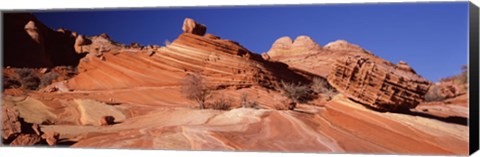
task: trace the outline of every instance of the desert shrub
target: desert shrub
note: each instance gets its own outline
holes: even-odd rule
[[[424,97],[425,101],[429,102],[436,101],[441,101],[445,99],[446,98],[442,96],[440,92],[441,92],[441,87],[437,85],[432,85],[434,86],[431,86],[427,92]]]
[[[210,104],[209,108],[217,110],[229,110],[231,107],[231,103],[232,105],[233,100],[229,98],[226,98],[222,95],[221,97],[215,100]]]
[[[273,105],[274,109],[279,110],[287,110],[287,106],[284,104],[278,103],[276,103]]]
[[[60,75],[56,72],[52,71],[52,72],[47,73],[41,77],[40,82],[40,83],[39,87],[42,88],[51,84],[53,80],[57,79],[59,76]]]
[[[459,84],[464,84],[468,83],[468,67],[467,65],[464,65],[460,68],[462,69],[462,73],[458,76],[456,83]]]
[[[312,90],[313,91],[318,94],[322,94],[326,99],[327,101],[331,100],[331,99],[334,95],[338,94],[338,93],[335,88],[332,87],[324,78],[316,77],[315,77],[312,82],[311,88]]]
[[[462,72],[460,74],[444,78],[440,79],[440,82],[450,82],[450,81],[458,85],[460,85],[468,83],[468,67],[467,65],[463,65],[461,68]]]
[[[78,74],[78,71],[77,67],[71,66],[61,66],[60,65],[59,70],[64,72],[60,72],[64,74],[65,74],[65,79],[69,79],[73,77]]]
[[[191,100],[196,101],[199,106],[200,109],[205,109],[205,104],[206,98],[210,95],[210,91],[206,85],[205,86],[204,78],[199,74],[189,74],[181,80],[181,82],[182,86],[181,91],[185,96],[187,99]]]
[[[240,98],[240,105],[245,108],[258,108],[258,103],[255,101],[250,101],[248,97],[248,94],[247,93],[243,93]]]
[[[466,92],[468,86],[464,86],[467,84],[468,84],[468,67],[467,65],[463,65],[461,68],[462,72],[461,73],[456,75],[443,78],[440,79],[440,82],[450,82],[459,87],[460,87],[459,92],[461,93]]]
[[[21,83],[16,79],[9,77],[3,76],[3,88],[6,89],[13,88],[17,88],[21,87]]]
[[[24,89],[36,90],[38,87],[40,83],[40,80],[34,70],[35,69],[23,68],[19,68],[21,69],[16,69],[15,72],[17,73],[19,81]]]
[[[19,69],[15,69],[16,74],[21,78],[24,77],[28,77],[34,75],[36,76],[35,73],[34,69],[26,68],[17,68]]]
[[[297,84],[291,83],[287,83],[283,81],[282,80],[281,85],[283,91],[283,95],[290,99],[294,104],[299,103],[304,103],[311,99],[311,93],[310,89],[307,85],[303,85],[299,83]],[[294,107],[289,107],[289,109],[293,110],[295,107],[295,105],[292,106]]]

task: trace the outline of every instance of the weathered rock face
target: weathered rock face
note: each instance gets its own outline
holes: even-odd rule
[[[330,84],[342,93],[352,99],[376,109],[387,111],[394,111],[407,109],[416,107],[423,99],[424,94],[427,92],[431,84],[429,81],[412,72],[400,70],[395,65],[375,62],[367,58],[357,57],[347,57],[338,60],[332,72],[328,75],[327,79]]]
[[[399,70],[402,70],[408,72],[414,73],[416,74],[415,70],[408,65],[409,64],[403,61],[399,61],[401,62],[397,63],[397,65],[396,65]]]
[[[42,140],[40,136],[35,134],[21,134],[13,140],[10,144],[12,146],[31,146],[41,142]]]
[[[78,35],[76,38],[74,46],[75,50],[78,53],[82,53],[86,51],[83,51],[82,46],[91,44],[91,40],[87,39],[84,35]]]
[[[149,50],[143,49],[125,49],[120,45],[116,45],[109,40],[96,36],[90,38],[92,43],[82,47],[83,50],[90,52],[80,63],[78,67],[80,72],[76,77],[69,80],[67,85],[70,89],[75,90],[110,89],[124,88],[140,86],[153,86],[178,85],[180,79],[184,77],[187,73],[201,73],[213,88],[236,87],[244,87],[256,85],[272,88],[278,84],[279,80],[298,82],[308,82],[308,79],[288,69],[288,65],[277,62],[270,62],[263,59],[261,55],[252,52],[245,48],[237,42],[225,39],[209,34],[202,36],[192,33],[182,33],[171,43],[164,47]],[[141,55],[144,51],[148,55]],[[186,20],[187,26],[190,20]]]
[[[45,132],[41,137],[42,139],[46,139],[44,140],[46,141],[48,145],[52,146],[57,144],[59,137],[59,133],[53,132]]]
[[[48,143],[50,145],[55,145],[59,137],[59,133],[44,134],[41,130],[38,124],[26,122],[23,118],[21,118],[19,113],[16,107],[12,106],[2,106],[2,144],[8,144],[14,146],[30,146],[38,144]]]
[[[16,112],[12,109],[14,108],[7,108],[6,106],[2,106],[2,133],[3,141],[11,141],[22,131],[21,128],[21,124],[18,118],[19,116],[18,112]]]
[[[206,29],[207,29],[205,25],[200,24],[196,22],[192,19],[188,18],[187,17],[184,21],[182,28],[182,29],[184,33],[189,33],[202,36],[206,33]]]
[[[3,52],[4,56],[4,67],[8,66],[15,67],[27,67],[31,68],[50,67],[64,65],[74,66],[78,64],[79,60],[83,55],[76,53],[74,47],[76,35],[77,33],[62,29],[55,31],[44,25],[31,14],[25,13],[6,13],[3,17],[3,33],[4,43],[5,47]]]

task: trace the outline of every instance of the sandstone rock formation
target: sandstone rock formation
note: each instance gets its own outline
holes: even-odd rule
[[[20,134],[9,144],[12,146],[31,146],[40,143],[42,140],[40,136],[35,134]]]
[[[205,76],[212,88],[223,88],[233,86],[237,87],[258,86],[264,86],[270,88],[277,87],[279,80],[299,82],[308,82],[308,79],[288,69],[288,65],[277,62],[270,62],[263,59],[261,55],[253,53],[236,42],[218,37],[210,34],[201,35],[190,33],[182,33],[170,44],[162,48],[148,50],[148,45],[146,49],[127,49],[122,46],[104,38],[95,36],[91,37],[92,44],[83,47],[83,49],[90,52],[83,58],[78,67],[80,74],[68,81],[67,85],[70,89],[77,90],[108,89],[116,89],[140,86],[164,86],[179,85],[179,79],[183,77],[188,73],[200,73]],[[152,51],[156,55],[138,55],[142,53],[147,54]],[[99,49],[97,53],[92,53],[91,50]],[[186,25],[188,26],[189,21],[195,21],[186,19]],[[103,47],[106,51],[100,51]]]
[[[331,50],[338,51],[353,51],[364,52],[368,52],[359,46],[358,45],[352,44],[344,40],[338,40],[333,42],[332,42],[325,45],[324,48]]]
[[[51,146],[56,145],[57,145],[57,144],[60,134],[56,132],[46,132],[40,137],[43,139],[45,139],[46,143]]]
[[[91,44],[91,41],[88,39],[83,35],[78,35],[76,38],[74,46],[76,52],[78,53],[82,53],[84,52],[82,48],[82,46]]]
[[[416,116],[403,113],[386,113],[370,110],[359,104],[365,97],[356,102],[346,98],[350,91],[361,91],[361,87],[365,87],[365,94],[357,95],[378,94],[383,97],[373,103],[404,101],[408,103],[416,101],[425,84],[411,81],[419,81],[403,63],[395,65],[348,44],[335,44],[321,47],[308,37],[298,37],[294,41],[288,38],[283,39],[286,46],[274,45],[271,52],[261,55],[253,53],[239,43],[209,34],[182,33],[172,43],[162,47],[153,45],[133,47],[115,42],[106,34],[84,37],[92,42],[88,44],[74,44],[80,35],[63,28],[53,32],[69,43],[56,41],[51,44],[45,39],[46,49],[63,45],[68,51],[58,48],[58,52],[75,52],[75,45],[81,45],[82,57],[71,78],[51,84],[42,90],[24,92],[20,89],[4,90],[2,100],[2,116],[2,120],[4,144],[30,145],[35,144],[73,144],[69,147],[90,148],[120,148],[194,150],[228,150],[300,152],[335,152],[457,154],[468,154],[468,125],[462,121],[469,118],[466,95],[435,104],[421,104],[411,111],[422,112]],[[292,102],[274,87],[280,81],[309,83],[312,77],[325,76],[336,68],[336,59],[356,55],[367,60],[339,66],[340,73],[352,78],[347,88],[327,102],[314,100],[306,104],[296,104],[295,111],[286,111]],[[222,94],[231,99],[232,110],[202,110],[192,107],[192,102],[182,95],[179,84],[180,80],[189,73],[200,73],[205,79],[212,92]],[[20,31],[9,34],[8,38],[21,37],[18,43],[36,44],[24,30],[25,23],[35,18],[26,16],[15,28]],[[242,94],[248,95],[248,101],[258,108],[240,107]],[[398,93],[412,94],[413,100],[408,100]],[[38,30],[44,30],[41,23],[34,20]],[[25,17],[9,15],[10,22],[8,27],[15,23],[12,17]],[[50,38],[52,31],[43,31],[46,39]],[[36,51],[25,51],[26,55],[37,56]],[[99,124],[114,124],[111,122],[122,122],[101,128]],[[9,59],[29,60],[16,56]],[[4,74],[15,70],[4,68]],[[385,91],[377,84],[385,84]],[[59,63],[55,61],[49,61],[53,66]],[[61,71],[48,68],[65,76]],[[29,66],[40,64],[32,61]],[[338,84],[345,83],[334,78]],[[110,115],[116,119],[106,118]],[[276,110],[278,105],[282,110]]]
[[[309,36],[298,36],[294,41],[289,37],[282,37],[278,39],[272,44],[272,48],[266,53],[262,55],[272,61],[277,61],[285,63],[291,68],[302,70],[322,77],[326,77],[329,74],[335,63],[337,58],[348,56],[355,56],[357,55],[370,58],[370,59],[381,62],[385,60],[378,57],[358,46],[350,43],[344,40],[339,40],[329,43],[322,47],[314,41]]]
[[[412,72],[400,70],[394,65],[375,62],[367,58],[357,56],[355,57],[346,57],[338,60],[333,70],[327,77],[329,83],[338,90],[352,99],[379,110],[390,111],[396,111],[414,108],[422,101],[424,96],[431,84],[429,81]]]
[[[59,134],[44,134],[41,130],[38,124],[26,122],[23,118],[21,118],[19,113],[16,107],[10,106],[2,106],[2,140],[3,144],[8,144],[14,146],[30,146],[38,144],[42,144],[46,142],[50,145],[55,145],[59,137]]]
[[[402,71],[410,72],[416,74],[415,70],[408,65],[409,64],[403,61],[401,61],[397,63],[396,66],[399,70],[404,70]]]
[[[303,49],[308,51],[309,50],[317,50],[321,48],[321,46],[319,45],[312,39],[308,36],[302,35],[303,36],[298,36],[293,42],[292,44],[292,48],[296,48]]]
[[[185,33],[189,33],[197,35],[202,36],[206,33],[206,29],[207,29],[205,25],[200,24],[196,22],[192,19],[188,18],[187,17],[184,21],[182,28],[183,32]]]
[[[64,29],[57,31],[50,29],[35,18],[32,14],[26,13],[6,13],[3,17],[3,29],[4,45],[7,45],[3,51],[4,59],[4,67],[8,66],[15,67],[24,67],[33,68],[50,67],[64,65],[74,66],[77,65],[79,60],[83,55],[76,53],[74,48],[75,38],[75,33]]]
[[[295,52],[301,52],[304,54],[308,54],[306,53],[322,49],[320,45],[319,45],[308,36],[302,35],[303,36],[299,36],[294,40],[293,40],[289,37],[282,37],[278,39],[272,44],[272,47],[267,54],[273,57],[285,55],[297,55],[299,54]]]
[[[22,125],[18,118],[19,116],[18,112],[14,111],[14,109],[12,108],[7,108],[6,106],[2,106],[2,133],[3,141],[11,141],[15,139],[22,130],[21,129],[21,125]]]
[[[41,45],[43,45],[43,40],[44,40],[42,35],[40,34],[43,32],[40,32],[38,27],[36,25],[34,21],[29,21],[25,26],[24,28],[27,33],[32,39],[33,40],[37,43]]]

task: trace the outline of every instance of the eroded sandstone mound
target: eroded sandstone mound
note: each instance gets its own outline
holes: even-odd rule
[[[338,60],[333,71],[329,74],[327,78],[330,84],[338,90],[352,99],[376,109],[387,111],[395,111],[414,108],[422,101],[424,96],[431,84],[429,81],[410,71],[406,71],[394,65],[375,62],[367,58],[357,56],[355,57],[346,57]]]
[[[170,44],[164,47],[155,47],[151,46],[143,47],[139,46],[131,47],[127,47],[117,44],[109,39],[101,36],[90,37],[91,43],[86,45],[80,46],[80,48],[88,53],[80,62],[78,68],[80,74],[65,83],[69,88],[75,90],[83,90],[116,89],[143,86],[178,86],[180,79],[184,77],[187,73],[201,73],[208,81],[210,87],[217,88],[222,88],[230,86],[245,87],[257,85],[273,88],[278,85],[279,80],[291,82],[308,82],[308,79],[288,69],[288,65],[277,62],[270,62],[263,59],[261,55],[253,53],[235,41],[227,40],[201,31],[198,33],[197,29],[206,30],[205,26],[197,23],[191,19],[186,19],[183,28],[185,32],[181,34]]]
[[[384,60],[374,55],[373,54],[357,45],[348,42],[344,40],[338,40],[327,44],[323,47],[318,44],[310,37],[303,35],[293,40],[289,37],[282,37],[276,40],[272,45],[271,49],[266,53],[262,54],[263,58],[273,61],[277,61],[285,63],[291,68],[302,70],[319,76],[326,77],[330,73],[337,58],[348,56],[357,56],[357,55],[369,58],[376,61],[383,62]]]

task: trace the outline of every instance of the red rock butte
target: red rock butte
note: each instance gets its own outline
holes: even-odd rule
[[[308,36],[300,36],[293,40],[289,37],[282,37],[275,42],[267,53],[261,54],[253,53],[239,43],[207,33],[207,26],[188,18],[184,21],[181,34],[172,42],[164,46],[151,45],[145,46],[135,43],[128,45],[117,43],[107,35],[87,36],[65,29],[51,30],[30,14],[7,13],[4,17],[5,61],[3,75],[9,86],[3,90],[2,105],[2,143],[8,145],[64,145],[83,148],[127,148],[193,150],[227,150],[250,151],[365,153],[435,154],[464,155],[468,153],[468,114],[467,95],[449,89],[444,92],[450,96],[443,101],[426,102],[422,99],[432,83],[418,75],[406,62],[393,64],[356,45],[340,40],[321,46]],[[304,102],[297,101],[295,110],[284,110],[285,105],[293,101],[282,88],[285,82],[308,86],[319,80],[325,80],[325,89],[335,88],[338,93],[308,92],[314,96]],[[186,98],[181,81],[190,74],[197,74],[203,77],[211,94],[206,101],[207,109],[199,109],[195,101]],[[42,78],[55,71],[59,76],[50,83],[36,89],[28,89],[25,80],[17,77],[26,74]],[[214,106],[220,102],[228,102],[227,109],[220,110]],[[403,112],[395,112],[400,107]]]

